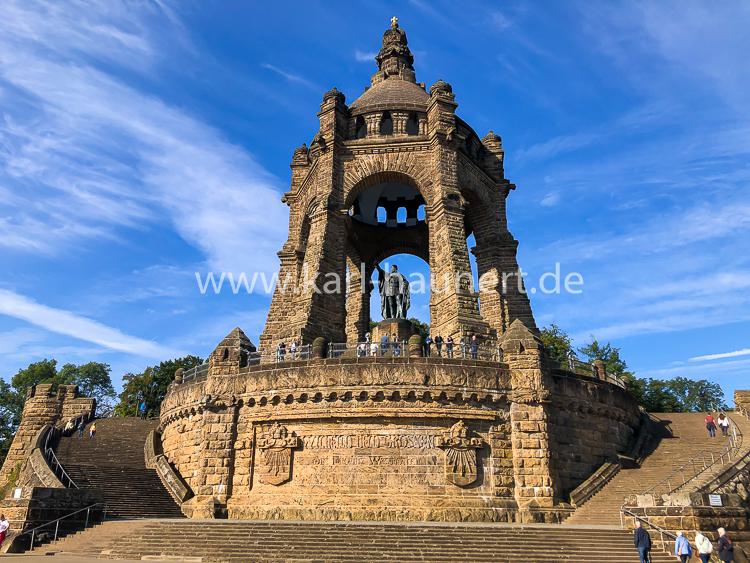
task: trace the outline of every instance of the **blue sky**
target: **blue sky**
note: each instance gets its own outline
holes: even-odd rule
[[[449,81],[453,86],[461,115],[482,137],[490,128],[504,138],[507,176],[519,186],[508,199],[510,230],[520,240],[519,261],[533,279],[559,262],[563,272],[579,271],[586,281],[581,295],[533,295],[532,303],[539,325],[556,322],[583,344],[592,334],[619,346],[631,367],[641,376],[707,378],[721,383],[727,392],[748,386],[750,365],[750,109],[750,4],[742,2],[478,2],[334,3],[312,2],[71,2],[46,4],[12,0],[4,4],[0,38],[0,350],[5,379],[32,361],[51,356],[62,362],[104,361],[111,364],[117,385],[124,374],[182,353],[205,355],[237,324],[257,343],[269,302],[267,295],[199,294],[194,272],[274,270],[286,232],[287,210],[279,198],[288,185],[292,149],[314,136],[322,93],[336,85],[352,102],[368,83],[383,32],[394,14],[408,34],[419,82]],[[397,257],[403,268],[424,268],[417,260]],[[414,311],[424,314],[425,302],[416,299]]]

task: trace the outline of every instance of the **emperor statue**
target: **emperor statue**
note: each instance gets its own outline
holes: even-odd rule
[[[392,265],[391,270],[388,274],[378,265],[376,265],[378,273],[378,286],[381,299],[381,311],[383,319],[406,319],[408,309],[410,305],[410,298],[409,283],[405,276],[399,272],[396,265]]]

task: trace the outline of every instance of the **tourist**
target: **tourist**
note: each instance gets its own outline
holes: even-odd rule
[[[95,437],[96,429],[96,424],[94,421],[91,426],[89,430],[89,435],[90,439],[93,439]]]
[[[675,555],[680,559],[682,563],[686,563],[690,558],[692,554],[692,549],[687,539],[682,532],[677,532],[677,536],[675,542]]]
[[[433,340],[429,334],[428,334],[424,341],[423,350],[424,348],[424,356],[426,357],[430,357],[431,355],[431,346],[433,342]]]
[[[367,344],[366,342],[362,342],[357,345],[357,357],[365,357],[367,354]]]
[[[71,432],[75,427],[74,420],[70,419],[65,425],[63,432],[65,434],[67,434]]]
[[[290,351],[290,359],[295,361],[296,357],[298,348],[296,340],[293,340],[290,346],[289,353]]]
[[[716,434],[716,425],[713,416],[708,412],[704,420],[709,436],[709,437],[714,438]]]
[[[711,554],[713,550],[713,546],[710,540],[705,536],[699,532],[697,532],[695,538],[695,544],[697,552],[702,563],[708,563],[711,558]]]
[[[83,418],[82,417],[78,424],[78,436],[79,438],[83,438],[85,425]]]
[[[381,338],[381,356],[385,356],[387,354],[389,347],[389,336],[386,332]]]
[[[634,544],[639,554],[640,559],[640,563],[649,563],[649,553],[651,549],[651,539],[649,534],[642,526],[640,520],[635,520],[634,540]]]
[[[10,525],[4,514],[0,514],[0,547],[1,549],[7,534]]]
[[[372,342],[370,345],[370,356],[375,357],[377,356],[378,352],[378,346],[377,342]]]
[[[469,339],[467,335],[465,335],[461,337],[460,343],[461,357],[466,359],[467,355],[467,351],[469,344]]]
[[[397,335],[396,333],[392,333],[391,337],[392,347],[392,355],[395,356],[400,356],[401,354],[401,347],[398,341]]]
[[[470,344],[471,354],[471,358],[475,360],[478,359],[478,354],[479,340],[477,335],[473,334],[471,338]]]
[[[437,355],[438,357],[442,357],[442,348],[444,340],[443,340],[442,336],[439,335],[435,337],[434,341],[436,348]]]
[[[284,361],[286,352],[286,345],[284,342],[280,342],[277,347],[277,362],[279,362]]]
[[[720,413],[718,417],[718,425],[721,430],[723,437],[728,437],[729,423],[729,419],[724,413]]]
[[[451,335],[446,340],[446,353],[448,358],[453,358],[453,355],[454,341]]]
[[[575,371],[575,365],[574,361],[576,358],[575,354],[572,349],[568,350],[567,357],[568,367],[569,371],[574,373]]]
[[[726,529],[722,527],[717,530],[719,535],[718,544],[718,551],[719,559],[723,562],[734,562],[734,550],[732,541],[726,534]]]
[[[139,410],[139,415],[141,419],[146,419],[146,411],[147,409],[145,400],[143,400],[139,403],[138,412]]]

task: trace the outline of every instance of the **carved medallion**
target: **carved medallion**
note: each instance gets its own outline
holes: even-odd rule
[[[266,428],[264,432],[257,442],[257,446],[261,451],[263,463],[259,470],[259,482],[278,486],[291,479],[291,470],[293,449],[302,445],[299,437],[289,432],[287,428],[276,422],[270,428]]]
[[[465,487],[470,485],[476,481],[478,476],[477,455],[476,450],[482,448],[484,444],[483,439],[476,437],[470,437],[470,431],[463,421],[459,421],[442,435],[436,438],[436,445],[446,451],[445,464],[446,480],[456,486]]]

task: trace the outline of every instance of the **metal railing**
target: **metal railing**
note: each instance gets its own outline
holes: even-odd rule
[[[308,360],[312,358],[312,344],[300,345],[292,345],[281,349],[277,347],[275,358],[275,362],[293,361]],[[261,354],[257,352],[252,354],[252,357],[250,358],[249,365],[260,364]]]
[[[676,469],[666,478],[642,493],[656,496],[675,493],[686,485],[705,473],[710,469],[720,467],[730,462],[735,458],[743,442],[743,436],[741,431],[734,421],[728,417],[730,422],[729,444],[718,454],[707,450],[701,452]]]
[[[328,345],[328,358],[351,357],[363,358],[368,357],[408,357],[409,344],[407,340],[395,341],[390,341],[372,342],[368,341],[355,343],[332,343]],[[469,344],[460,344],[449,347],[444,343],[439,349],[434,343],[427,349],[423,343],[421,347],[423,356],[435,358],[480,360],[502,362],[502,350],[498,347],[479,346],[473,347]]]
[[[629,517],[639,521],[646,526],[658,532],[662,550],[669,554],[671,553],[671,549],[668,549],[665,541],[665,537],[669,538],[669,541],[675,541],[677,537],[675,534],[658,525],[652,523],[645,517],[637,515],[628,509],[623,505],[620,510],[620,522],[621,528],[625,528],[625,518]]]
[[[23,536],[30,536],[30,545],[29,550],[33,551],[35,544],[35,538],[40,537],[43,530],[50,527],[54,524],[54,532],[52,541],[56,541],[58,537],[60,529],[60,522],[85,511],[85,516],[83,529],[87,528],[91,519],[91,511],[96,507],[101,507],[102,511],[102,516],[100,522],[105,522],[107,510],[107,505],[103,503],[94,503],[92,504],[56,519],[40,525],[28,530],[23,531],[13,538],[14,543]]]
[[[79,489],[77,485],[68,474],[58,459],[50,443],[54,435],[57,431],[53,426],[48,430],[43,447],[44,457],[50,469],[65,487],[70,488]]]
[[[602,378],[598,373],[593,364],[584,362],[574,357],[567,359],[563,362],[552,360],[553,366],[562,371],[570,372],[579,375],[608,382],[624,389],[626,388],[625,382],[619,377],[605,372]]]

